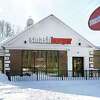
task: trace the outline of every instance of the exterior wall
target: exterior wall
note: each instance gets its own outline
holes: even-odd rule
[[[49,16],[49,17],[29,28],[25,31],[24,31],[9,41],[8,43],[4,44],[5,48],[7,49],[14,50],[12,49],[20,50],[24,49],[22,50],[56,50],[63,51],[61,50],[67,51],[68,55],[67,54],[68,58],[68,70],[72,70],[72,57],[84,57],[84,70],[89,69],[90,62],[89,61],[89,57],[93,57],[93,54],[91,55],[88,53],[93,52],[94,49],[92,45],[87,42],[84,38],[79,35],[73,30],[69,27],[63,23],[58,19],[52,16]],[[72,40],[71,44],[64,44],[66,45],[60,44],[51,44],[51,37],[58,38],[71,38]],[[33,39],[34,37],[35,41],[34,39],[35,42],[34,43],[30,43],[30,38]],[[41,43],[38,42],[39,38],[41,39]],[[45,38],[46,38],[47,36],[48,40],[44,39]],[[80,43],[81,45],[78,44]],[[46,43],[47,42],[49,43]]]
[[[93,57],[93,55],[90,55],[89,52],[93,52],[93,49],[92,48],[80,47],[69,47],[71,46],[67,47],[66,45],[65,49],[67,49],[65,51],[67,52],[67,56],[68,58],[66,62],[67,62],[67,64],[68,70],[72,70],[73,65],[72,62],[72,58],[75,57],[83,57],[84,59],[84,70],[89,70],[90,68],[89,67],[90,63],[89,65],[90,61],[89,63],[89,57]],[[22,52],[18,52],[11,50],[10,51],[10,57],[9,56],[9,51],[8,53],[6,49],[6,54],[5,55],[7,56],[4,56],[10,58],[10,60],[11,61],[7,60],[9,61],[5,61],[5,66],[6,64],[5,69],[6,70],[10,70],[9,68],[13,69],[12,70],[12,71],[16,72],[16,71],[20,73],[21,69],[18,67],[21,66],[21,60],[20,56],[19,56],[16,58],[13,58],[17,56],[16,55],[22,55],[20,53]],[[14,68],[14,70],[12,66],[16,66]],[[13,65],[11,65],[12,63],[13,61]],[[59,50],[61,51],[60,48]],[[15,61],[13,60],[15,59]],[[10,62],[10,64],[8,63]],[[58,51],[58,48],[57,49]],[[8,65],[10,66],[7,66]]]
[[[58,71],[59,75],[61,75],[61,74],[65,76],[67,76],[67,52],[65,51],[53,51],[47,50],[49,51],[45,50],[47,51],[43,50],[45,51],[41,50],[34,50],[36,51],[32,50],[10,50],[10,58],[9,56],[10,62],[9,67],[10,69],[8,70],[7,68],[7,71],[10,71],[11,75],[22,75],[22,73],[26,73],[27,71],[30,72],[28,71],[33,72],[35,72],[35,69],[39,69],[39,70],[43,71],[43,70],[47,72],[51,71],[52,72]]]
[[[94,56],[89,54],[89,53],[94,51],[93,50],[92,48],[82,47],[71,47],[69,48],[68,49],[68,70],[72,70],[72,57],[84,57],[84,70],[89,70],[89,65],[90,61],[89,63],[89,57],[93,57]]]
[[[21,50],[10,50],[10,68],[12,76],[13,75],[17,75],[15,74],[19,75],[18,74],[20,75],[22,71],[21,68],[22,70],[21,66],[22,68],[21,62],[22,64],[21,54],[22,54]]]

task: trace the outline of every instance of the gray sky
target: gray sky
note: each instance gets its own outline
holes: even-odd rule
[[[42,19],[43,18],[51,14],[53,14],[63,21],[64,22],[75,30],[83,36],[94,44],[100,46],[100,31],[93,31],[88,28],[88,21],[89,17],[94,10],[99,6],[100,6],[100,0],[0,0],[0,19],[3,19],[16,25],[21,27],[21,28],[25,27],[26,23],[26,20],[31,16],[33,19],[35,23]]]

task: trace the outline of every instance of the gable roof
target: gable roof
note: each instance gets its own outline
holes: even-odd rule
[[[32,25],[28,27],[18,34],[15,35],[7,39],[2,41],[1,44],[2,45],[4,46],[5,44],[11,41],[17,37],[18,37],[24,33],[25,32],[31,29],[32,28],[34,28],[34,25],[35,25],[39,24],[48,19],[52,17],[53,18],[59,22],[66,28],[66,27],[72,30],[73,31],[74,31],[73,34],[79,37],[85,41],[86,43],[92,47],[96,48],[95,45],[94,45],[82,36],[74,30],[63,22],[54,15],[52,14],[44,18],[38,22],[37,23]]]

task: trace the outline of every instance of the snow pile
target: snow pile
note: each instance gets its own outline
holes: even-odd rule
[[[100,80],[77,80],[75,81],[76,80],[60,81],[23,81],[9,82],[7,79],[6,75],[0,74],[0,100],[100,100]]]
[[[8,81],[8,79],[6,75],[5,74],[1,74],[0,72],[0,82],[3,81]]]
[[[3,89],[1,94],[0,92],[0,100],[100,100],[100,98],[94,97],[85,96],[77,95],[67,94],[55,92],[48,91],[44,90],[34,89],[22,89],[14,88],[16,89],[12,88],[9,88],[9,90],[6,89],[6,91],[3,91]]]

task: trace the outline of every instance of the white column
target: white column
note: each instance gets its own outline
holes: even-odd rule
[[[72,76],[72,56],[68,56],[68,76]]]
[[[5,49],[4,52],[4,73],[7,73],[5,72],[10,70],[10,58],[9,60],[10,54],[8,49]]]
[[[84,59],[84,70],[89,70],[89,56],[85,56]]]

